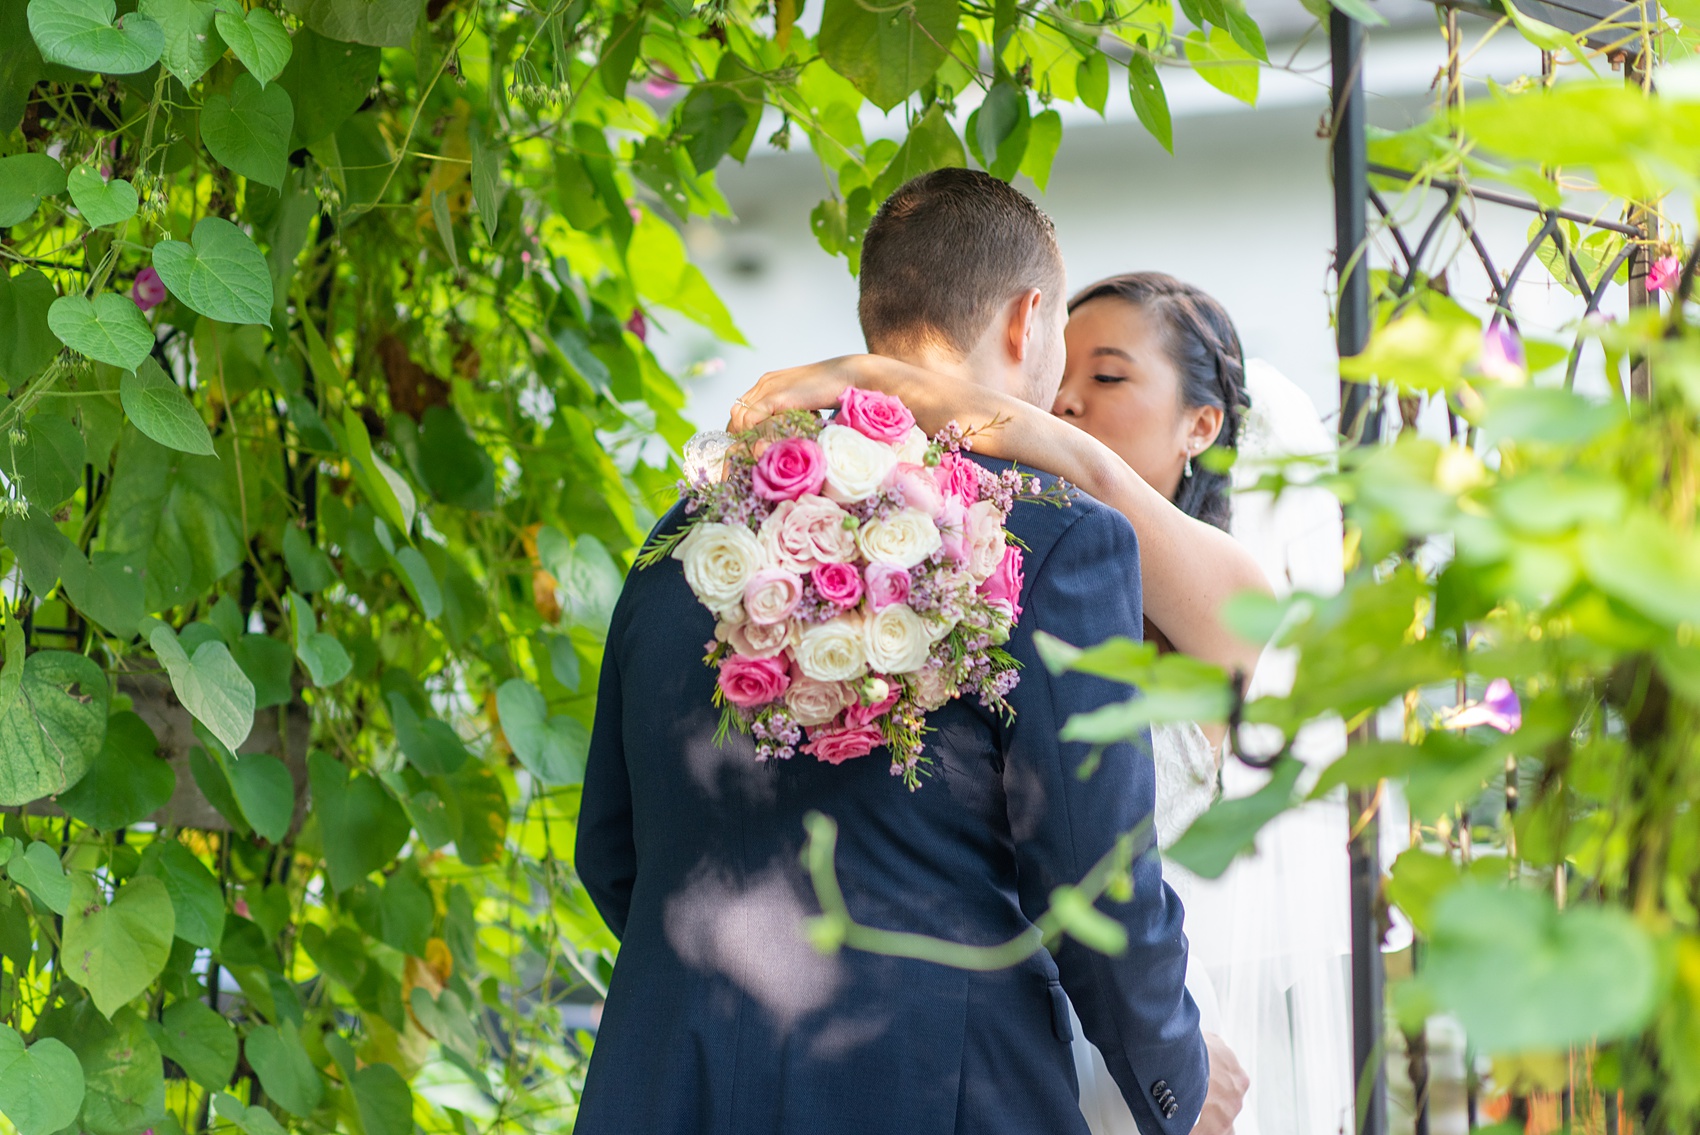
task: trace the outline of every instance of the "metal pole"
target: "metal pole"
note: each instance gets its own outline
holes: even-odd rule
[[[1370,323],[1367,251],[1367,144],[1362,73],[1365,33],[1361,25],[1336,9],[1330,12],[1332,123],[1331,153],[1336,213],[1336,269],[1338,286],[1337,347],[1341,358],[1361,353],[1367,343]],[[1358,1135],[1387,1135],[1386,1079],[1382,1059],[1384,974],[1377,904],[1380,889],[1378,799],[1374,792],[1356,791],[1349,795],[1348,815],[1351,821],[1350,866],[1354,1064]],[[1373,443],[1381,437],[1380,419],[1369,384],[1341,382],[1340,430],[1348,445]]]

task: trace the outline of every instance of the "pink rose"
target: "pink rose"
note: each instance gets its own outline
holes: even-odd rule
[[[754,708],[775,700],[784,694],[790,683],[787,663],[781,658],[751,658],[733,653],[721,662],[718,678],[719,687],[728,701],[741,708]]]
[[[859,700],[849,706],[844,713],[844,723],[847,728],[859,728],[872,725],[887,713],[897,702],[901,688],[895,683],[890,683],[883,699],[870,705],[863,705]]]
[[[132,299],[143,312],[149,311],[164,302],[168,295],[167,290],[157,272],[151,265],[142,269],[137,275],[132,288]]]
[[[813,732],[811,741],[802,747],[803,752],[816,756],[821,761],[835,765],[854,758],[864,756],[885,742],[878,728],[872,725],[864,725],[859,727],[834,730],[818,730]]]
[[[916,420],[899,399],[880,393],[851,387],[845,390],[840,399],[837,421],[873,440],[895,445],[904,441]]]
[[[967,562],[970,553],[968,509],[962,498],[953,494],[944,496],[944,505],[936,521],[940,534],[943,553],[950,561],[959,566]]]
[[[781,568],[764,568],[751,576],[745,586],[743,602],[750,621],[757,624],[774,624],[784,622],[796,608],[802,596],[802,583],[798,576]]]
[[[822,563],[851,561],[857,556],[854,528],[844,526],[849,515],[836,504],[820,496],[806,495],[794,500],[782,501],[762,524],[759,539],[770,563],[792,571],[805,572]]]
[[[754,473],[754,488],[757,496],[772,501],[794,500],[805,495],[818,495],[826,477],[826,460],[818,444],[811,439],[801,437],[785,438],[767,447],[757,461]]]
[[[842,608],[850,608],[855,606],[863,594],[863,582],[860,574],[854,566],[846,563],[828,563],[819,565],[812,569],[811,577],[817,591],[822,598]]]
[[[996,569],[980,586],[978,591],[990,604],[1004,608],[1012,620],[1019,618],[1022,611],[1019,599],[1024,580],[1022,548],[1013,544],[1006,544],[1003,556]]]
[[[905,507],[917,509],[936,521],[944,508],[945,498],[931,470],[921,465],[910,463],[899,463],[886,478],[886,486],[902,491]]]
[[[877,612],[892,604],[906,602],[910,593],[910,577],[907,570],[890,563],[876,562],[868,565],[865,572],[867,593],[872,610]]]
[[[966,504],[973,504],[979,500],[980,492],[979,468],[971,461],[954,452],[947,452],[942,455],[939,465],[934,470],[940,489],[945,493],[959,498]]]

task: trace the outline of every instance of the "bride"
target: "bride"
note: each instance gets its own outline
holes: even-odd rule
[[[1325,591],[1339,586],[1341,543],[1337,505],[1320,489],[1241,495],[1238,516],[1230,492],[1255,482],[1258,461],[1321,453],[1333,443],[1304,393],[1264,363],[1245,364],[1235,327],[1220,303],[1198,289],[1161,273],[1131,273],[1094,283],[1069,301],[1066,372],[1051,414],[994,390],[878,356],[858,355],[766,374],[734,406],[731,428],[739,431],[784,410],[828,408],[851,384],[900,396],[929,433],[953,419],[969,430],[1001,419],[1004,425],[975,436],[975,451],[1060,475],[1128,517],[1138,534],[1148,639],[1252,678],[1249,693],[1280,692],[1291,679],[1291,659],[1261,652],[1234,635],[1222,617],[1225,600],[1244,589]],[[1257,857],[1239,859],[1220,880],[1204,880],[1165,860],[1165,877],[1184,901],[1192,950],[1187,981],[1206,1031],[1221,1035],[1251,1080],[1235,1129],[1238,1135],[1300,1135],[1341,1129],[1351,1110],[1346,832],[1343,803],[1323,801],[1286,814],[1259,837]],[[1187,723],[1153,727],[1159,847],[1167,848],[1222,791],[1237,797],[1260,788],[1260,775],[1224,758],[1225,728]],[[1102,1059],[1075,1027],[1082,1109],[1095,1135],[1137,1135],[1137,1128]],[[1300,756],[1331,760],[1344,739],[1311,735]],[[1217,471],[1201,455],[1208,449],[1240,450],[1233,474]]]

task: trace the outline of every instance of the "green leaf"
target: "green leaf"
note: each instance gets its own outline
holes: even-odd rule
[[[1107,955],[1117,955],[1127,948],[1127,932],[1124,926],[1097,909],[1079,889],[1073,886],[1063,886],[1054,889],[1050,896],[1051,911],[1063,930],[1091,949]]]
[[[38,651],[26,657],[17,696],[0,714],[0,806],[21,805],[64,790],[80,780],[98,753],[105,735],[109,689],[106,676],[90,658],[64,651]]]
[[[437,233],[450,264],[459,272],[460,266],[447,194],[441,190],[431,193],[430,206]]]
[[[952,128],[941,107],[935,104],[914,126],[873,187],[875,196],[883,199],[901,185],[914,177],[938,168],[959,168],[966,165],[966,156],[961,142]]]
[[[381,55],[379,48],[329,40],[304,27],[294,37],[293,54],[277,82],[290,94],[296,115],[290,145],[291,150],[313,145],[333,134],[337,128],[358,110],[377,81]]]
[[[187,87],[198,81],[222,55],[225,47],[215,29],[216,5],[208,0],[140,0],[138,11],[144,16],[155,21],[162,28],[163,42],[161,60],[166,70]]]
[[[338,577],[328,555],[312,543],[302,528],[292,523],[286,526],[282,539],[282,551],[294,590],[308,595],[323,590],[337,582]]]
[[[134,370],[149,355],[154,343],[154,334],[136,304],[126,297],[105,291],[91,300],[82,296],[63,296],[53,302],[48,311],[48,322],[51,330],[65,345],[96,361],[107,363],[123,370]]]
[[[427,619],[434,620],[442,615],[443,603],[441,590],[426,560],[417,548],[404,545],[393,554],[392,561],[405,586]]]
[[[279,1026],[260,1026],[248,1032],[244,1047],[249,1064],[253,1067],[267,1095],[294,1115],[305,1118],[317,1107],[323,1096],[323,1083],[319,1073],[306,1053],[294,1023],[286,1020]]]
[[[164,45],[164,34],[158,24],[138,13],[116,20],[115,0],[31,0],[28,12],[30,29],[44,60],[82,71],[96,71],[111,74],[131,74],[144,71],[160,59]]]
[[[1042,112],[1031,119],[1026,149],[1021,162],[1020,172],[1029,177],[1043,193],[1046,189],[1056,154],[1061,142],[1063,130],[1061,116],[1057,110],[1051,109]]]
[[[120,711],[109,718],[105,739],[88,772],[78,783],[58,797],[59,806],[74,818],[98,830],[111,832],[142,820],[169,802],[177,779],[170,763],[157,757],[158,741],[148,724],[132,711]]]
[[[1138,119],[1146,129],[1168,152],[1173,153],[1173,136],[1171,115],[1162,83],[1154,63],[1149,56],[1136,51],[1129,60],[1128,69],[1130,98]]]
[[[108,1017],[142,993],[162,970],[169,955],[174,928],[174,911],[164,884],[150,876],[136,876],[118,890],[109,906],[91,876],[79,873],[72,877],[71,905],[65,917],[62,956],[66,975],[87,989],[97,1008]]]
[[[181,1067],[190,1080],[211,1092],[228,1084],[235,1070],[239,1052],[238,1038],[226,1018],[197,999],[183,999],[175,1002],[166,1009],[158,1026],[152,1033],[162,1053]]]
[[[285,1135],[285,1129],[272,1114],[263,1107],[256,1105],[246,1105],[229,1093],[221,1091],[215,1096],[214,1105],[217,1114],[233,1123],[247,1135]]]
[[[958,0],[920,0],[894,5],[872,5],[860,0],[826,0],[817,42],[829,67],[843,76],[881,110],[890,110],[925,84],[940,67],[955,37],[958,18]]]
[[[127,429],[121,442],[103,521],[105,547],[115,552],[140,556],[145,562],[145,610],[154,611],[192,601],[240,563],[243,553],[232,461],[186,454],[162,446],[133,429]]]
[[[125,374],[120,380],[120,396],[125,413],[143,434],[168,448],[197,455],[210,455],[214,453],[210,432],[185,393],[150,356],[134,372]]]
[[[222,939],[225,917],[225,901],[217,880],[206,866],[185,846],[173,839],[159,839],[149,845],[142,855],[140,873],[159,878],[167,889],[175,914],[175,935],[198,948],[216,949]]]
[[[245,74],[237,76],[229,96],[216,94],[207,97],[200,119],[201,135],[209,153],[224,166],[248,178],[274,188],[281,188],[287,168],[288,144],[293,129],[294,111],[289,95],[281,86],[262,86],[253,76]],[[261,322],[251,319],[224,319],[228,322]],[[198,225],[195,244],[201,252]]]
[[[291,58],[293,47],[287,30],[280,19],[270,9],[255,7],[245,14],[235,11],[219,11],[216,18],[217,31],[232,52],[262,87],[278,77]]]
[[[86,558],[67,542],[67,550],[58,567],[65,593],[79,612],[114,634],[127,638],[132,637],[144,613],[145,591],[142,573],[133,556],[105,551],[94,551],[92,559]]]
[[[370,1064],[355,1071],[352,1085],[364,1135],[409,1135],[413,1130],[413,1098],[410,1088],[393,1065],[381,1062]]]
[[[346,766],[316,749],[308,755],[311,801],[320,826],[328,875],[334,890],[341,892],[393,859],[405,844],[411,828],[403,808],[369,774],[357,773],[350,779]]]
[[[452,728],[445,722],[432,718],[421,719],[401,693],[392,691],[385,696],[399,747],[410,762],[425,775],[446,775],[457,771],[466,761],[470,755]]]
[[[471,155],[471,179],[474,198],[481,221],[490,240],[494,241],[498,228],[500,208],[506,191],[501,179],[503,151],[495,146],[486,138],[482,129],[475,127],[469,131]]]
[[[56,1035],[76,1053],[85,1076],[85,1096],[79,1125],[92,1135],[131,1135],[150,1126],[162,1125],[165,1119],[165,1088],[161,1054],[139,1014],[123,1008],[109,1022],[86,1000],[73,1009],[66,1027]]]
[[[138,206],[137,193],[131,183],[123,179],[115,179],[109,182],[103,179],[98,169],[91,165],[82,165],[73,170],[68,179],[68,189],[73,202],[87,224],[93,229],[128,221],[136,214]]]
[[[264,257],[248,235],[229,221],[208,216],[196,223],[191,243],[168,240],[157,243],[153,250],[153,265],[170,292],[194,312],[222,322],[269,325],[273,298],[271,277]]]
[[[1108,57],[1103,51],[1092,51],[1079,65],[1076,77],[1077,90],[1083,104],[1098,112],[1101,117],[1106,113],[1110,81]]]
[[[1001,150],[1004,145],[1030,117],[1025,93],[1009,80],[998,80],[991,88],[974,116],[973,140],[982,164],[989,170],[1000,164]]]
[[[64,191],[67,186],[67,176],[59,162],[47,154],[25,153],[0,158],[0,228],[18,225],[32,217],[45,199]]]
[[[24,425],[22,444],[13,444],[9,436],[4,441],[6,449],[6,474],[32,504],[45,511],[51,511],[82,486],[85,457],[85,448],[82,435],[71,421],[52,413],[38,413]]]
[[[26,269],[14,277],[0,272],[0,380],[11,386],[16,386],[35,376],[53,362],[62,346],[49,325],[49,311],[57,295],[52,283],[37,269]]]
[[[239,835],[246,837],[252,833],[236,800],[223,766],[200,744],[190,748],[189,761],[192,776],[197,788],[210,805],[224,818]]]
[[[373,452],[368,431],[359,413],[350,406],[345,408],[343,421],[347,450],[356,463],[356,474],[372,506],[394,527],[405,534],[411,530],[417,506],[412,489],[400,475]]]
[[[616,16],[611,22],[596,67],[602,85],[605,91],[616,99],[624,99],[632,70],[639,52],[647,20],[644,12],[640,6],[634,11]]]
[[[1425,937],[1432,933],[1432,913],[1434,904],[1439,897],[1463,881],[1464,876],[1458,865],[1448,858],[1413,847],[1400,854],[1393,863],[1387,895],[1409,919],[1413,927]]]
[[[0,1023],[0,1110],[21,1135],[49,1135],[69,1126],[76,1118],[81,1108],[85,1090],[83,1071],[74,1053],[56,1038],[42,1038],[26,1048],[22,1037],[12,1028]]]
[[[274,844],[281,843],[288,831],[294,812],[294,785],[287,768],[279,758],[268,753],[229,754],[225,762],[226,771],[239,806],[256,834]]]
[[[420,881],[416,870],[405,867],[387,879],[379,900],[381,940],[405,954],[416,957],[424,957],[435,916],[434,904],[429,892]]]
[[[288,9],[316,32],[331,39],[382,47],[408,47],[419,21],[424,0],[287,0]]]
[[[1551,1050],[1634,1035],[1646,1025],[1657,1004],[1660,968],[1654,944],[1627,910],[1583,904],[1559,913],[1549,896],[1526,890],[1472,883],[1457,888],[1438,899],[1433,912],[1433,930],[1420,979],[1442,1006],[1456,1014],[1477,1050],[1487,1053]]]
[[[732,87],[723,85],[703,85],[695,88],[682,104],[679,113],[679,128],[685,137],[685,147],[694,167],[701,173],[714,168],[744,130],[752,112],[739,92]]]
[[[224,643],[216,641],[202,642],[191,659],[169,626],[156,620],[148,634],[149,643],[169,674],[173,689],[182,705],[229,749],[233,750],[243,743],[253,728],[254,692],[252,684],[236,663]]]
[[[1255,104],[1259,90],[1260,70],[1254,57],[1238,44],[1229,30],[1219,27],[1211,27],[1207,36],[1199,30],[1189,32],[1181,45],[1184,53],[1202,79],[1232,97],[1247,104]]]
[[[29,890],[46,908],[63,916],[69,909],[72,895],[71,878],[65,873],[60,858],[45,841],[36,841],[29,844],[23,853],[10,859],[7,865],[7,873],[13,881]]]
[[[352,670],[352,663],[346,651],[334,636],[317,630],[316,618],[310,605],[298,595],[290,591],[288,598],[294,625],[295,653],[307,670],[315,686],[322,688],[338,683]]]
[[[495,468],[489,454],[470,434],[463,420],[450,406],[431,406],[423,414],[418,441],[421,467],[426,485],[434,497],[446,504],[474,510],[488,510],[495,506]]]
[[[588,732],[581,723],[571,718],[549,715],[543,695],[525,679],[514,678],[507,681],[497,690],[497,710],[503,734],[521,763],[547,785],[575,784],[582,781],[589,740]]]
[[[239,636],[231,649],[233,657],[255,687],[256,710],[288,704],[295,694],[291,684],[294,655],[289,643],[266,635],[247,633]]]
[[[1275,766],[1268,784],[1250,796],[1219,801],[1195,821],[1167,853],[1170,859],[1203,877],[1213,879],[1221,876],[1236,857],[1252,848],[1262,827],[1288,808],[1293,803],[1293,789],[1305,766],[1296,759],[1284,758]]]

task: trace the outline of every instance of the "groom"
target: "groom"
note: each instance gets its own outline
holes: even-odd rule
[[[837,874],[852,916],[862,924],[985,946],[1020,936],[1047,908],[1053,889],[1078,882],[1121,835],[1146,823],[1155,805],[1150,741],[1110,746],[1088,776],[1086,747],[1057,740],[1067,718],[1126,696],[1124,687],[1082,675],[1051,676],[1033,648],[1037,629],[1079,646],[1142,633],[1136,540],[1125,519],[1086,497],[1065,508],[1018,503],[1007,524],[1027,549],[1023,616],[1008,648],[1023,666],[1010,723],[961,698],[928,715],[934,774],[909,793],[882,752],[834,767],[807,758],[759,764],[745,735],[715,744],[714,675],[701,659],[714,627],[672,559],[629,575],[610,629],[584,789],[575,863],[592,900],[622,943],[577,1117],[577,1135],[949,1135],[1085,1135],[1069,1041],[1071,1000],[1145,1135],[1184,1135],[1195,1127],[1213,1080],[1196,1008],[1184,987],[1187,951],[1180,904],[1164,882],[1154,847],[1135,859],[1130,900],[1099,899],[1098,909],[1126,930],[1127,949],[1108,957],[1067,937],[1012,967],[984,973],[849,949],[822,954],[804,938],[804,920],[819,909],[799,858],[807,812],[820,810],[838,822]],[[1064,271],[1049,218],[1005,182],[967,170],[941,170],[905,184],[883,206],[864,239],[859,313],[870,350],[964,376],[1049,407],[1063,373]],[[1228,1132],[1233,1108],[1215,1102],[1198,1131]]]

